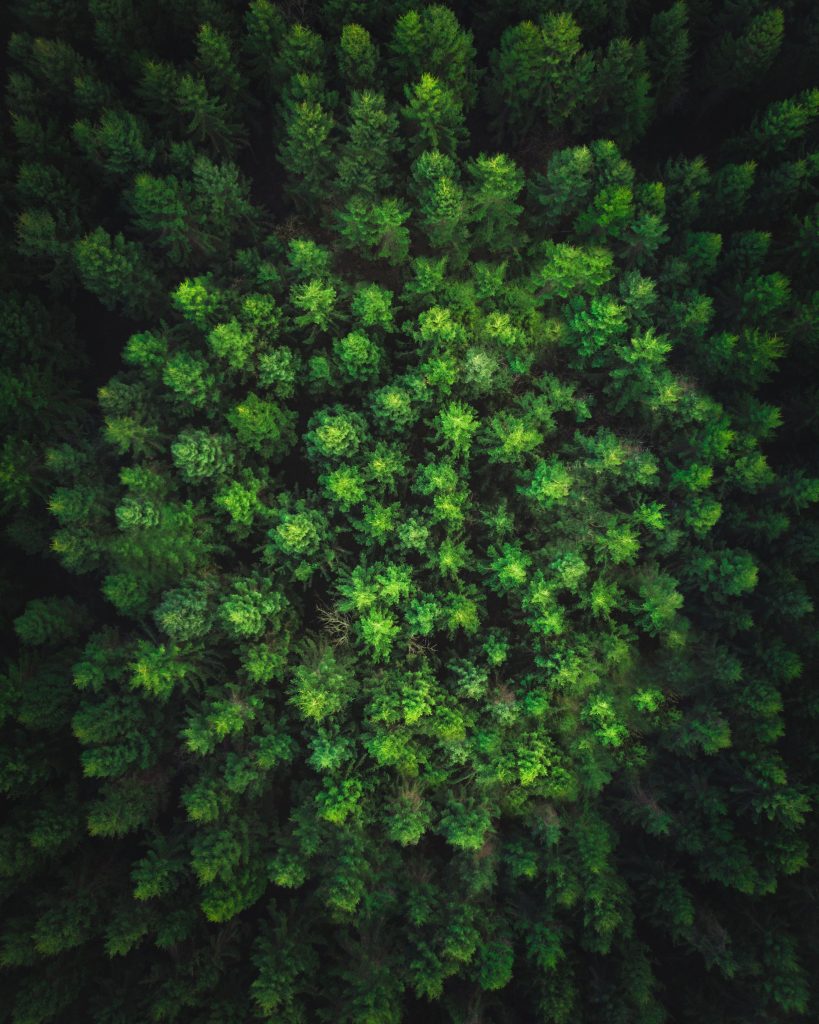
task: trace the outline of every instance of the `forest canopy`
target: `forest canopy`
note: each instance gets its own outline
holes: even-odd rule
[[[1,158],[0,367],[3,664],[0,668],[0,1022],[11,1024],[415,1024],[805,1024],[817,1018],[817,669],[819,237],[819,7],[807,0],[494,0],[446,5],[401,1],[13,0],[1,14],[8,49]]]

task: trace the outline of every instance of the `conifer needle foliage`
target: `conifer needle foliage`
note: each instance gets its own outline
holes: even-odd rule
[[[814,1020],[817,759],[815,670],[816,438],[819,16],[811,3],[490,2],[456,5],[330,1],[319,5],[213,0],[18,0],[11,5],[4,184],[3,426],[0,496],[13,567],[3,606],[15,643],[0,680],[0,785],[7,814],[0,830],[0,1020],[16,1024],[247,1024],[529,1024],[768,1024]]]

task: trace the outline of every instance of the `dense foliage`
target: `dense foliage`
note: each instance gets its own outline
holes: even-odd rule
[[[526,0],[455,5],[330,0],[318,6],[220,0],[17,0],[11,7],[3,175],[2,444],[0,499],[9,551],[1,605],[13,646],[0,681],[0,781],[6,813],[0,829],[0,1022],[395,1024],[420,1020],[473,1024],[748,1024],[815,1020],[817,728],[815,586],[819,204],[819,11],[809,2]]]

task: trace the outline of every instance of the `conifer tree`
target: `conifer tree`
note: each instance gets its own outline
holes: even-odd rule
[[[354,92],[352,98],[349,115],[350,121],[346,140],[340,148],[338,163],[338,189],[345,198],[360,194],[370,198],[391,191],[395,155],[398,148],[397,131],[398,124],[395,114],[388,112],[383,94],[370,92]]]
[[[541,123],[545,129],[560,130],[568,121],[575,123],[584,118],[594,64],[593,59],[582,47],[580,27],[570,13],[546,14],[539,24],[528,21],[507,29],[501,37],[499,48],[493,55],[493,64],[488,85],[488,97],[501,128],[507,128],[517,141]]]
[[[653,16],[646,42],[647,52],[654,94],[658,106],[665,111],[679,105],[686,88],[690,57],[690,39],[688,25],[688,10],[684,0],[679,0],[666,10],[659,12]]]
[[[332,137],[334,126],[333,116],[318,103],[305,100],[300,102],[291,102],[286,112],[285,135],[279,151],[279,157],[283,166],[290,173],[294,200],[306,207],[318,203],[324,194],[324,184],[329,174],[333,159]]]
[[[405,86],[406,105],[401,110],[412,134],[411,151],[415,156],[425,149],[436,149],[451,156],[465,137],[465,124],[461,105],[456,95],[432,75],[425,73],[416,84]]]

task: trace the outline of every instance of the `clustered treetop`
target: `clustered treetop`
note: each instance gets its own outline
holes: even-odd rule
[[[0,959],[13,995],[0,1021],[394,1023],[424,1019],[458,1024],[807,1021],[812,1013],[809,899],[817,757],[810,582],[819,551],[809,508],[819,497],[815,465],[794,450],[795,428],[815,417],[817,174],[819,95],[804,70],[819,20],[796,5],[681,3],[645,12],[643,4],[482,4],[474,15],[437,6],[329,2],[302,23],[268,1],[152,4],[19,2],[7,95],[13,139],[14,290],[3,306],[4,347],[24,368],[2,382],[17,414],[4,447],[0,484],[14,539],[33,555],[46,532],[70,583],[35,597],[14,618],[20,649],[2,676],[2,788],[10,813],[0,831]],[[779,87],[708,158],[675,156],[653,167],[634,146],[657,120],[708,93],[712,102],[745,103],[767,73]],[[75,289],[128,329],[117,372],[99,389],[96,412],[76,394],[65,304]],[[797,87],[783,94],[785,54]],[[50,525],[29,513],[47,500]],[[162,5],[165,37],[151,37]]]

